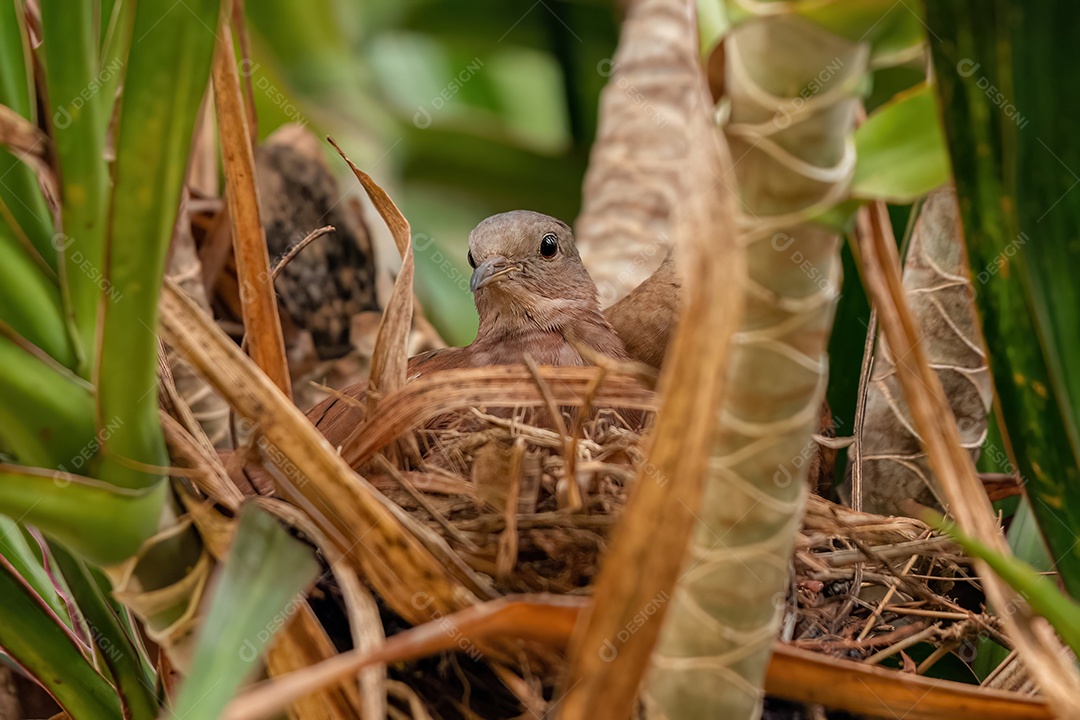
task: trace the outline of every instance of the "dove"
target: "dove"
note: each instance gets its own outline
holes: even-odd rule
[[[409,359],[407,381],[441,370],[524,363],[527,354],[539,365],[582,366],[593,364],[581,355],[579,347],[623,362],[629,358],[626,348],[599,307],[597,289],[580,258],[570,226],[555,218],[533,211],[517,210],[486,218],[470,233],[468,261],[473,270],[470,285],[479,319],[477,336],[469,346],[434,350]],[[339,397],[327,398],[307,414],[333,445],[339,445],[363,417],[363,410]],[[366,382],[345,389],[342,394],[354,398],[363,397]]]

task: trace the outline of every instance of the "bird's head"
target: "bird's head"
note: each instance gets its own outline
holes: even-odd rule
[[[558,219],[535,212],[518,210],[492,216],[481,222],[470,234],[468,260],[474,269],[470,284],[482,323],[515,319],[549,329],[560,327],[568,315],[574,313],[599,313],[596,287],[581,261],[570,227]]]

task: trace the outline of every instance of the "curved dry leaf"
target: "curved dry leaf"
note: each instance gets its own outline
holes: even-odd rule
[[[406,630],[390,637],[379,647],[372,650],[355,649],[247,690],[232,701],[223,716],[227,720],[253,720],[275,716],[288,703],[373,665],[397,663],[449,650],[461,650],[463,641],[472,649],[501,638],[521,638],[555,647],[563,646],[571,634],[581,612],[591,602],[586,598],[545,594],[502,597]]]
[[[672,217],[679,200],[680,178],[691,159],[688,137],[689,104],[699,73],[691,44],[696,36],[689,16],[681,5],[664,0],[639,0],[630,4],[614,59],[601,61],[598,71],[611,74],[600,98],[600,122],[584,183],[582,212],[575,224],[575,233],[583,259],[599,289],[601,306],[608,306],[637,286],[657,268],[672,245]]]
[[[387,193],[366,173],[361,170],[345,155],[331,137],[327,139],[346,162],[363,187],[389,229],[402,258],[402,265],[394,284],[392,294],[383,313],[372,358],[367,397],[369,411],[374,410],[378,395],[396,390],[405,384],[408,359],[408,339],[411,328],[413,312],[413,293],[414,261],[410,225]]]
[[[929,361],[944,388],[945,399],[957,420],[964,448],[975,454],[987,435],[987,415],[992,397],[992,386],[984,343],[974,304],[974,291],[968,274],[955,191],[949,187],[930,194],[923,206],[912,235],[903,274],[903,290]],[[867,397],[862,440],[864,506],[868,511],[902,515],[905,502],[913,500],[925,506],[944,506],[900,387],[895,358],[885,337],[879,337]],[[898,361],[910,362],[909,356]]]

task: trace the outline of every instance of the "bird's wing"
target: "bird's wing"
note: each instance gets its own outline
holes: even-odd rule
[[[365,418],[365,406],[367,381],[347,387],[339,393],[325,399],[307,412],[307,416],[334,447],[339,447],[349,435]],[[469,355],[466,348],[442,348],[423,353],[410,358],[407,370],[407,380],[410,381],[424,374],[438,370],[459,367],[469,367]]]
[[[656,272],[625,297],[607,309],[604,314],[624,344],[630,357],[638,361],[657,368],[661,366],[678,318],[680,306],[680,280],[673,254],[669,253]]]
[[[348,386],[342,391],[325,399],[308,411],[307,417],[335,448],[339,447],[354,428],[362,422],[365,416],[364,404],[366,393],[367,381]]]
[[[410,358],[407,370],[407,382],[426,374],[440,370],[465,367],[474,367],[473,354],[470,347],[452,347],[437,349],[425,352]]]

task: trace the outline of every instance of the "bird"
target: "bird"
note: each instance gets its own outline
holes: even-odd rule
[[[658,269],[631,292],[604,311],[606,317],[624,344],[630,359],[659,370],[662,365],[680,315],[681,299],[681,282],[672,248],[667,254]]]
[[[539,365],[582,366],[594,364],[581,355],[600,354],[621,362],[629,359],[625,346],[599,307],[597,288],[581,260],[569,225],[553,217],[528,210],[516,210],[491,216],[479,223],[469,236],[467,261],[473,270],[469,284],[479,318],[477,337],[467,346],[433,350],[410,358],[407,368],[407,382],[440,370],[525,363],[526,354]],[[334,446],[339,445],[364,416],[357,404],[337,396],[328,398],[308,412],[308,416]],[[366,390],[366,382],[346,388],[341,394],[350,398],[361,398]]]

